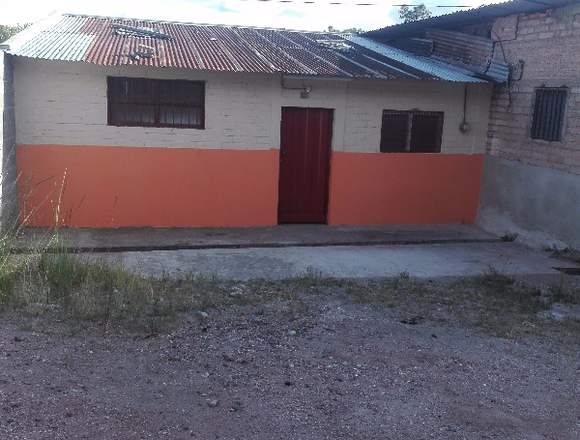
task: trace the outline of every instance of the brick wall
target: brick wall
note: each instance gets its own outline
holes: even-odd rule
[[[495,35],[501,35],[500,41],[496,42],[495,55],[503,60],[503,52],[508,62],[515,67],[523,60],[523,69],[515,69],[509,86],[497,87],[493,95],[488,138],[488,150],[492,155],[529,164],[549,167],[555,169],[580,174],[580,5],[573,5],[568,7],[547,11],[543,13],[525,14],[504,18],[497,21],[494,26]],[[567,86],[569,89],[562,142],[550,142],[530,139],[530,133],[535,89],[542,86],[553,87]],[[505,28],[506,24],[515,26],[514,34]]]
[[[407,110],[417,108],[422,110],[443,111],[445,115],[442,148],[443,153],[484,153],[485,147],[491,88],[489,84],[472,84],[468,85],[467,119],[472,128],[468,133],[461,133],[459,129],[463,115],[464,84],[439,81],[389,81],[285,80],[285,87],[298,88],[308,85],[313,89],[308,99],[300,99],[300,89],[282,89],[278,75],[201,72],[173,69],[145,69],[137,67],[107,67],[76,63],[40,61],[17,57],[15,62],[16,128],[17,144],[97,145],[245,149],[267,149],[279,147],[281,110],[282,106],[317,107],[334,109],[334,126],[332,146],[335,151],[379,152],[382,109]],[[206,80],[206,130],[161,128],[115,127],[107,125],[106,75],[199,80]]]

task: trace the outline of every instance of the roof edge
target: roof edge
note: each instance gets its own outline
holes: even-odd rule
[[[279,31],[302,33],[312,33],[334,35],[348,35],[347,33],[339,32],[318,31],[294,29],[269,27],[265,27],[245,25],[237,25],[214,23],[203,23],[186,21],[168,20],[161,20],[157,19],[133,17],[112,16],[88,14],[68,13],[62,13],[61,16],[76,17],[100,19],[141,21],[150,23],[169,24],[203,26],[215,26],[239,29],[253,29]]]
[[[6,46],[5,50],[9,53],[12,51],[16,51],[33,38],[56,23],[62,18],[64,14],[58,12],[54,12],[35,22],[31,25],[16,34],[4,42],[2,46]]]

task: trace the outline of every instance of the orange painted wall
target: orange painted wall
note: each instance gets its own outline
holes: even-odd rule
[[[148,226],[164,227],[191,226],[228,226],[273,225],[277,223],[278,150],[237,150],[49,145],[18,145],[16,158],[19,175],[18,187],[21,206],[21,219],[26,225],[49,227],[55,225],[56,207],[60,205],[59,224],[74,227],[105,227]]]
[[[43,145],[17,145],[18,182],[22,222],[30,226],[52,227],[56,224],[57,208],[60,225],[74,227],[118,227],[141,226],[169,227],[208,226],[264,226],[277,224],[277,210],[279,155],[277,150],[241,150]],[[479,200],[480,181],[483,168],[483,155],[395,154],[332,152],[328,212],[328,224],[390,224],[471,223],[475,221]]]
[[[329,199],[328,224],[419,224],[474,223],[479,203],[480,182],[483,169],[483,155],[410,154],[358,153],[336,152],[332,154]]]

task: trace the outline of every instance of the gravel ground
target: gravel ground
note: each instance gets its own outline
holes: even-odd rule
[[[395,307],[354,302],[349,296],[337,294],[328,296],[311,296],[295,303],[281,300],[255,305],[232,305],[204,313],[192,312],[168,334],[138,335],[87,328],[71,332],[67,324],[42,317],[33,322],[16,313],[2,315],[0,326],[0,439],[304,439],[466,439],[577,440],[580,436],[580,364],[577,341],[559,337],[558,331],[513,339],[496,337],[442,315],[439,320],[412,315]]]

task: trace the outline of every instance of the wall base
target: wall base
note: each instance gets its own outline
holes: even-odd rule
[[[471,224],[475,221],[479,204],[480,182],[483,165],[483,155],[450,154],[434,154],[358,153],[336,152],[332,154],[330,194],[328,219],[331,224]]]
[[[58,226],[104,228],[127,227],[189,227],[208,226],[223,227],[246,226],[267,226],[277,224],[278,150],[240,150],[173,148],[48,145],[18,145],[16,154],[17,166],[20,173],[18,185],[21,210],[21,222],[27,226],[50,227]]]
[[[543,167],[533,166],[488,155],[485,160],[480,207],[477,223],[483,228],[498,235],[509,234],[517,234],[518,240],[537,248],[553,247],[558,248],[569,247],[580,248],[580,176]]]
[[[268,226],[277,224],[279,155],[278,150],[235,150],[213,149],[54,145],[18,145],[16,158],[20,177],[18,182],[21,222],[27,226],[50,227],[58,226],[100,228],[135,227],[221,227]],[[471,224],[476,220],[483,160],[483,155],[400,154],[332,152],[327,223],[334,225],[405,224]]]

